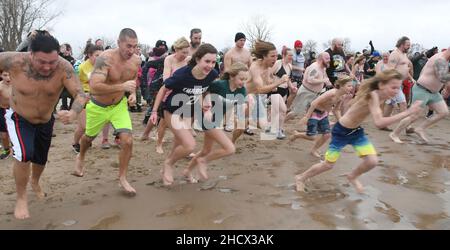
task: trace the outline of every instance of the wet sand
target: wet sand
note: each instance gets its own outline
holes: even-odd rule
[[[130,164],[129,179],[137,190],[138,196],[131,198],[122,193],[118,186],[118,149],[102,150],[98,138],[87,155],[87,174],[82,179],[71,176],[74,166],[75,156],[71,148],[74,125],[64,127],[60,122],[55,125],[56,134],[50,152],[48,167],[44,173],[42,183],[43,188],[48,195],[45,200],[39,202],[29,187],[30,211],[32,218],[26,221],[18,221],[13,218],[15,199],[15,184],[12,176],[11,159],[0,162],[0,229],[163,229],[250,229],[442,229],[450,229],[450,119],[443,120],[429,131],[432,145],[421,145],[418,137],[414,135],[405,137],[407,144],[397,145],[388,140],[388,132],[379,131],[369,124],[364,126],[380,155],[380,165],[360,179],[367,186],[365,194],[359,196],[341,175],[348,173],[359,161],[352,148],[347,146],[335,169],[313,179],[307,183],[310,192],[301,194],[294,191],[294,175],[302,172],[319,161],[307,153],[313,143],[300,140],[290,145],[287,141],[260,141],[258,136],[246,136],[239,141],[236,155],[211,163],[209,170],[211,181],[192,185],[179,178],[171,189],[162,187],[159,171],[165,156],[156,154],[154,141],[140,142],[138,138],[143,130],[141,123],[142,114],[133,114],[135,133],[134,155]],[[181,170],[189,161],[183,160],[178,163],[176,173],[181,175]],[[295,122],[287,125],[288,131],[295,128]],[[165,149],[168,153],[171,142],[165,144]],[[199,146],[204,135],[199,134]]]

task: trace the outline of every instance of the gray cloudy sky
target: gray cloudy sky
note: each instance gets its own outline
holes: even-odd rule
[[[330,1],[320,0],[257,0],[244,1],[234,0],[127,0],[57,0],[54,7],[62,9],[64,13],[55,23],[51,29],[61,42],[69,42],[78,52],[88,38],[108,37],[115,40],[122,28],[129,27],[137,31],[140,42],[154,46],[157,39],[165,39],[170,45],[178,38],[182,36],[188,37],[191,28],[198,27],[203,30],[203,40],[212,44],[221,49],[234,44],[234,34],[242,30],[242,23],[255,15],[264,15],[273,27],[272,41],[280,48],[284,45],[291,47],[296,39],[304,41],[311,39],[319,43],[318,49],[323,50],[322,43],[334,37],[350,37],[353,50],[361,50],[367,47],[369,41],[373,40],[377,49],[382,51],[392,49],[398,38],[404,35],[409,36],[413,42],[422,43],[427,49],[437,45],[441,48],[450,46],[450,14],[450,2],[446,0],[341,0]]]

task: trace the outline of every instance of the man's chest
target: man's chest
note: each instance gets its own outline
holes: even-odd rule
[[[120,65],[116,64],[111,67],[108,73],[108,79],[112,82],[125,82],[127,81],[136,79],[138,71],[138,69],[136,66],[128,65]]]

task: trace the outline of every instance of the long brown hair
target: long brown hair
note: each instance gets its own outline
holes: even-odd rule
[[[262,59],[269,54],[270,51],[276,50],[276,48],[274,44],[272,43],[259,40],[257,40],[254,44],[253,51],[252,49],[252,54],[258,59]]]
[[[355,103],[361,100],[366,100],[366,101],[370,100],[370,94],[371,92],[379,89],[379,84],[385,85],[388,82],[393,79],[402,80],[403,76],[396,70],[394,69],[390,69],[385,71],[377,73],[376,76],[364,81],[363,82],[360,87],[355,99]]]
[[[202,44],[193,55],[192,58],[189,63],[189,66],[194,67],[197,65],[197,60],[201,60],[206,54],[216,54],[216,56],[218,52],[217,50],[213,45],[209,44]]]

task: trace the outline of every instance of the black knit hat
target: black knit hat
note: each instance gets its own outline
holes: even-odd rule
[[[246,39],[246,38],[245,34],[244,34],[240,32],[236,34],[235,38],[235,42],[239,41],[241,39]]]

